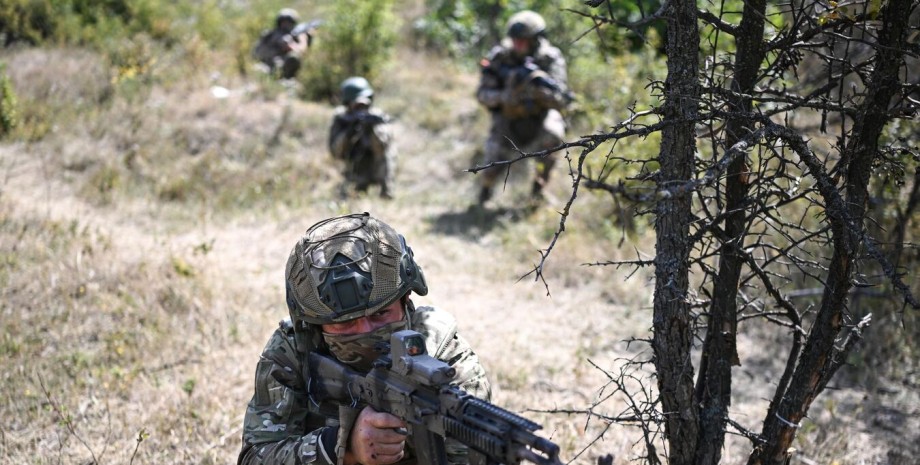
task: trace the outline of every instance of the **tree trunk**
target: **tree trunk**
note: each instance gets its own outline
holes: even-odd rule
[[[835,344],[841,328],[847,292],[851,289],[850,277],[858,255],[865,211],[868,185],[872,165],[878,155],[878,141],[882,130],[891,117],[888,107],[899,86],[898,73],[903,63],[902,48],[905,43],[911,0],[891,0],[884,5],[874,68],[867,84],[865,100],[856,113],[853,134],[844,152],[846,175],[846,205],[834,206],[824,191],[828,218],[832,225],[834,240],[834,253],[828,272],[825,291],[819,310],[788,389],[784,395],[777,395],[764,421],[762,436],[765,443],[754,450],[749,460],[749,465],[779,465],[787,462],[790,454],[789,449],[802,419],[813,401],[841,365],[841,359],[847,354],[836,351]]]
[[[676,465],[691,464],[694,458],[698,434],[698,415],[693,393],[694,370],[690,355],[692,330],[689,305],[687,300],[690,244],[689,232],[691,199],[686,193],[673,196],[663,196],[656,206],[656,243],[653,347],[660,394],[665,416],[665,432],[669,446],[670,463]],[[694,130],[699,94],[697,77],[699,36],[695,1],[677,0],[672,2],[666,14],[668,21],[668,75],[665,85],[664,119],[673,123],[663,130],[659,156],[660,168],[659,189],[689,181],[694,173],[695,138]]]
[[[720,462],[731,398],[732,366],[741,364],[737,352],[737,293],[743,265],[745,260],[741,253],[747,233],[745,203],[749,190],[749,169],[747,157],[740,156],[729,165],[725,183],[725,238],[721,244],[719,272],[714,282],[713,296],[709,312],[708,327],[702,353],[700,372],[697,387],[697,399],[700,406],[700,434],[696,460],[696,465],[714,465]],[[750,0],[745,3],[742,19],[736,36],[737,52],[735,56],[734,76],[731,88],[735,96],[729,98],[729,111],[735,114],[750,114],[753,107],[750,96],[757,82],[759,69],[764,58],[763,36],[766,0]],[[750,120],[737,118],[728,120],[724,148],[731,147],[752,130],[753,124]]]

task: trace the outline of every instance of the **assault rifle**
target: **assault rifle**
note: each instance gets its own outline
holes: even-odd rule
[[[513,77],[513,81],[520,83],[529,82],[535,85],[547,88],[555,93],[562,94],[567,103],[571,103],[575,98],[574,94],[568,89],[563,89],[561,85],[547,73],[542,71],[534,61],[532,57],[528,56],[522,64],[516,65],[502,64],[497,67],[488,66],[483,68],[483,72],[495,75],[498,79],[502,86]]]
[[[312,35],[315,30],[324,22],[320,19],[315,19],[308,22],[302,22],[297,24],[291,32],[290,34],[292,37],[296,37],[302,34],[307,34],[309,39]]]
[[[445,438],[452,438],[469,447],[470,465],[517,465],[523,460],[539,465],[563,465],[558,456],[560,450],[555,443],[534,434],[541,426],[527,419],[489,403],[449,384],[456,374],[456,370],[447,364],[426,354],[424,337],[416,331],[404,330],[391,334],[388,353],[377,358],[368,374],[360,374],[333,358],[313,352],[308,356],[311,381],[307,391],[313,401],[332,400],[354,406],[365,404],[377,410],[397,416],[407,424],[418,463],[428,465],[446,465]]]
[[[342,115],[341,117],[343,121],[353,125],[359,125],[361,128],[374,126],[378,124],[390,122],[388,119],[367,110],[367,108],[363,108],[363,109]]]

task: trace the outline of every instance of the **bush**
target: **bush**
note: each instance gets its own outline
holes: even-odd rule
[[[648,15],[659,7],[658,0],[612,0],[600,8],[591,8],[584,6],[571,8],[584,14],[576,14],[548,0],[508,0],[500,2],[481,0],[426,0],[427,13],[413,24],[416,45],[455,57],[474,59],[484,54],[504,36],[506,21],[517,11],[529,9],[540,13],[546,21],[550,40],[568,55],[576,49],[581,53],[589,53],[596,57],[598,53],[603,56],[642,49],[651,29],[655,29],[660,37],[665,29],[662,21],[640,28],[642,37],[625,28],[609,25],[598,26],[585,15],[610,16],[620,21],[635,21],[641,18],[643,12]]]
[[[5,71],[5,66],[0,63],[0,139],[10,134],[17,124],[18,120],[17,111],[17,99],[10,80]]]
[[[0,3],[0,41],[4,47],[20,41],[30,44],[38,44],[50,37],[53,32],[55,25],[53,10],[49,2],[23,0],[11,0],[7,2]]]
[[[307,63],[301,73],[301,81],[304,85],[306,98],[314,99],[332,99],[337,96],[340,83],[347,77],[359,75],[366,78],[373,84],[392,53],[398,29],[398,20],[393,11],[394,0],[342,0],[335,3],[324,15],[328,20],[321,26],[318,39],[308,54]]]
[[[62,44],[86,46],[98,49],[103,49],[123,39],[143,34],[169,48],[197,36],[214,48],[225,46],[237,37],[230,30],[245,29],[247,21],[262,9],[262,5],[250,9],[243,6],[223,5],[216,0],[207,0],[199,2],[174,2],[163,0],[12,0],[0,4],[0,44],[6,47],[18,41],[37,46],[52,41]]]

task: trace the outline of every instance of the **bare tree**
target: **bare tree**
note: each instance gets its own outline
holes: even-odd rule
[[[585,137],[556,148],[579,151],[572,164],[573,194],[563,209],[558,232],[533,272],[539,278],[582,186],[641,204],[655,216],[656,254],[652,261],[607,262],[612,265],[654,266],[655,285],[652,347],[658,394],[658,413],[640,415],[648,433],[654,422],[662,423],[667,451],[655,451],[648,440],[648,455],[676,464],[719,464],[727,430],[734,428],[753,442],[749,465],[787,463],[791,445],[808,410],[860,340],[872,316],[850,305],[851,295],[873,285],[890,300],[916,310],[920,305],[904,278],[910,263],[901,256],[908,244],[911,217],[918,207],[920,174],[909,175],[920,163],[916,145],[920,63],[918,0],[768,3],[764,0],[709,2],[703,10],[690,0],[665,0],[655,12],[632,24],[617,16],[607,1],[585,2],[596,10],[578,12],[598,24],[637,27],[656,21],[666,22],[668,75],[651,88],[661,92],[662,104],[649,112],[632,113],[608,132]],[[732,367],[741,364],[736,344],[740,324],[767,322],[788,333],[787,359],[759,433],[730,418]],[[655,133],[662,133],[658,157],[643,162],[658,169],[633,180],[591,176],[583,166],[600,144]],[[868,214],[873,185],[883,181],[879,171],[886,167],[902,174],[898,188],[873,192],[896,212],[891,221]],[[806,289],[816,289],[820,297],[811,310],[792,296]],[[696,340],[702,341],[698,372],[691,353]],[[549,151],[522,155],[519,159],[548,155]],[[655,195],[643,194],[652,182]]]

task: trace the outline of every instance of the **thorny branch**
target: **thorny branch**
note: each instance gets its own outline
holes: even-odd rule
[[[628,107],[628,118],[606,130],[535,153],[518,152],[517,158],[468,169],[472,173],[566,150],[573,190],[562,210],[555,234],[530,272],[547,287],[543,268],[572,215],[581,186],[643,207],[639,214],[655,213],[654,202],[679,196],[692,196],[691,229],[687,238],[692,247],[690,265],[701,271],[702,283],[686,297],[694,319],[704,320],[715,289],[720,252],[731,249],[742,258],[737,321],[754,321],[754,315],[785,328],[790,335],[785,371],[780,375],[773,404],[778,404],[785,392],[793,388],[793,371],[810,334],[803,319],[811,305],[797,300],[796,284],[828,286],[832,252],[840,250],[859,267],[873,267],[909,306],[920,310],[920,303],[903,276],[904,267],[883,253],[882,246],[904,247],[903,238],[880,243],[864,227],[873,217],[857,218],[850,213],[845,173],[847,139],[853,137],[853,121],[864,116],[865,87],[877,66],[873,53],[894,52],[906,57],[919,57],[920,47],[910,43],[894,46],[881,44],[880,21],[867,12],[833,15],[810,3],[776,5],[782,12],[782,24],[760,14],[760,18],[774,28],[773,37],[757,36],[768,57],[756,72],[756,84],[745,92],[737,91],[731,54],[719,54],[719,32],[737,39],[745,34],[741,24],[730,24],[721,12],[698,11],[698,17],[713,34],[707,67],[698,77],[701,90],[695,124],[699,124],[695,173],[686,182],[663,184],[653,166],[660,161],[653,157],[636,157],[616,142],[655,134],[672,125],[688,123],[681,115],[667,115],[658,107],[640,113]],[[614,391],[628,407],[617,414],[603,410],[611,396],[601,396],[589,407],[549,411],[606,423],[591,447],[614,422],[641,427],[649,462],[660,460],[654,444],[661,432],[652,428],[664,417],[654,409],[659,399],[648,397],[643,400],[630,394],[624,372],[615,375],[604,371]],[[919,105],[916,71],[907,66],[885,120],[912,123]],[[829,377],[860,338],[870,318],[854,319],[844,310],[846,323],[834,332],[834,344],[825,366]],[[576,13],[592,21],[592,31],[611,24],[635,31],[665,16],[671,0],[651,15],[643,11],[639,21],[627,22],[616,19],[608,1],[608,13]],[[630,274],[656,262],[638,256],[633,260],[598,261],[584,265],[630,268]],[[642,164],[640,176],[616,178],[606,164],[611,160]],[[744,200],[726,206],[725,195],[728,184],[740,180],[747,188]],[[599,174],[592,173],[591,155],[606,143],[613,143]],[[758,446],[764,439],[726,417],[725,424]],[[747,128],[732,146],[724,146],[731,120]],[[729,218],[743,216],[743,235],[732,237],[725,225]],[[862,271],[855,268],[850,284],[866,286]],[[906,222],[901,212],[915,210],[912,203],[902,211],[903,202],[897,206],[899,223]],[[581,148],[576,160],[569,159],[568,149]],[[602,0],[584,2],[594,8],[606,3]],[[663,81],[653,81],[655,92],[663,89]],[[751,102],[745,111],[733,102]],[[885,146],[872,156],[885,158]],[[918,192],[919,170],[911,192]],[[737,168],[739,159],[746,163],[741,173]],[[698,141],[709,138],[708,148]]]
[[[77,432],[70,415],[66,414],[58,403],[54,399],[47,387],[46,387],[42,376],[39,373],[37,376],[40,387],[45,397],[62,424],[66,427],[70,434],[76,438],[89,452],[92,457],[92,464],[99,465],[99,460],[93,450],[89,445]]]
[[[647,455],[640,458],[647,460],[649,464],[661,465],[655,442],[660,439],[661,425],[665,416],[655,408],[659,402],[649,387],[648,374],[641,374],[642,367],[651,361],[638,359],[617,359],[619,371],[615,374],[599,366],[589,359],[588,362],[596,369],[604,374],[608,381],[598,392],[598,398],[588,407],[584,409],[567,408],[542,410],[527,410],[532,412],[570,415],[585,415],[585,429],[587,429],[591,420],[601,420],[604,424],[603,429],[568,462],[573,462],[599,441],[614,423],[639,428]],[[604,413],[599,409],[615,397],[625,403],[624,410],[617,414]]]

